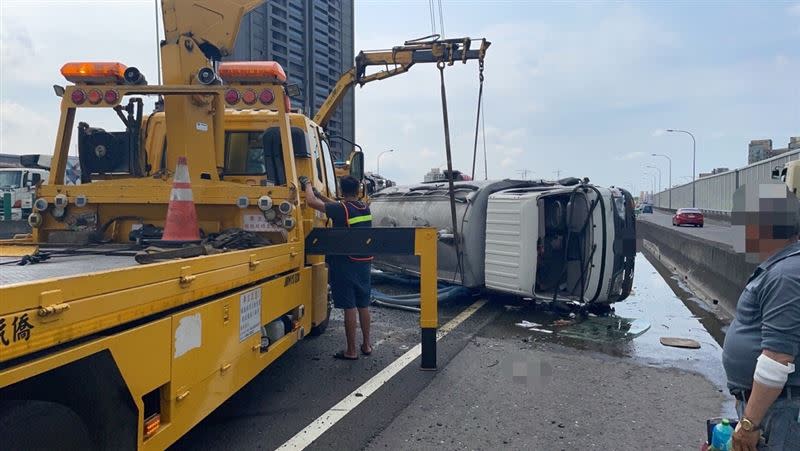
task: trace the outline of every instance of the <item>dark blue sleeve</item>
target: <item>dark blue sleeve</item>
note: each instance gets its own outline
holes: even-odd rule
[[[761,335],[761,348],[797,357],[800,353],[800,274],[793,274],[782,271],[767,271],[759,291],[762,318]]]
[[[340,203],[330,202],[325,203],[325,213],[329,219],[333,220],[333,227],[345,227],[345,217],[343,207]]]

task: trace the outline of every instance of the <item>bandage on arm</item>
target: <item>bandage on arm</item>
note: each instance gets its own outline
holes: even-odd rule
[[[787,381],[789,375],[795,371],[795,366],[793,363],[783,364],[762,353],[757,359],[756,367],[753,378],[757,382],[771,388],[783,388]]]

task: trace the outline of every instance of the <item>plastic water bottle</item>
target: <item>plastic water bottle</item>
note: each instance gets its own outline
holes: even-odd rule
[[[711,450],[718,451],[729,451],[731,450],[730,446],[733,430],[728,419],[722,419],[721,423],[716,425],[713,430],[712,437]]]

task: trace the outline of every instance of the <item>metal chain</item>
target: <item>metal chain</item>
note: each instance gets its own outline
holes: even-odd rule
[[[477,110],[475,131],[473,155],[472,169],[471,176],[474,181],[475,176],[477,153],[477,149],[479,132],[479,128],[481,116],[482,100],[484,77],[484,61],[482,57],[479,61],[479,90]]]
[[[461,272],[462,282],[464,276],[462,262],[462,256],[460,248],[460,239],[458,229],[454,188],[452,159],[449,124],[446,90],[444,78],[444,74],[445,62],[440,60],[437,64],[440,74],[440,80],[443,120],[445,137],[446,156],[448,171],[447,175],[452,225],[453,229],[454,243],[457,259],[457,272]]]

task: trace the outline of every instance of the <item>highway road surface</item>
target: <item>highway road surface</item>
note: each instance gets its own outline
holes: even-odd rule
[[[672,225],[672,215],[655,210],[653,214],[641,214],[637,216],[637,220],[642,221],[649,221],[666,227],[670,227],[680,231],[694,236],[724,244],[733,247],[734,239],[733,230],[728,223],[722,221],[706,219],[703,228],[691,226],[684,226],[676,227]]]
[[[342,450],[379,449],[698,449],[704,438],[704,419],[732,412],[731,400],[724,392],[724,376],[720,363],[722,324],[691,295],[681,288],[672,276],[639,255],[633,296],[615,306],[617,317],[592,317],[562,327],[552,323],[559,318],[524,301],[478,298],[441,308],[441,338],[438,344],[438,372],[420,371],[418,354],[419,330],[416,313],[373,307],[375,349],[372,355],[353,362],[334,360],[331,356],[343,346],[342,316],[336,311],[326,335],[308,339],[293,348],[172,447],[177,450],[286,449]],[[702,345],[696,350],[663,347],[658,341],[661,336],[692,338]],[[640,337],[624,339],[608,337],[628,324],[650,325]]]

